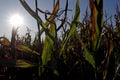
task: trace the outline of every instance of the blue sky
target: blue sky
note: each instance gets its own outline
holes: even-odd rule
[[[28,13],[23,7],[20,3],[19,0],[0,0],[0,36],[3,36],[4,35],[9,38],[11,37],[11,33],[12,27],[9,22],[10,17],[15,14],[17,13],[23,17],[24,18],[24,22],[23,26],[19,28],[18,32],[20,35],[24,35],[26,31],[26,28],[24,27],[28,26],[32,31],[31,30],[31,34],[34,36],[37,31],[36,20],[29,15]],[[111,15],[114,14],[115,10],[115,5],[117,4],[115,3],[120,4],[120,0],[103,0],[104,2],[104,10],[109,14],[107,15]],[[47,10],[51,11],[52,7],[53,9],[53,3],[52,5],[53,0],[38,0],[39,2],[39,8],[43,10]],[[89,0],[80,0],[81,14],[81,16],[83,16],[85,12],[87,5],[89,8]],[[70,12],[69,13],[70,17],[69,15],[69,18],[72,18],[75,6],[75,1],[77,0],[69,0],[69,9],[73,10]],[[32,9],[35,9],[34,1],[36,0],[26,0],[29,5],[30,5]],[[65,4],[65,0],[60,0],[60,4],[61,2],[60,6],[62,9],[65,5],[63,4]],[[43,17],[45,16],[40,16]]]

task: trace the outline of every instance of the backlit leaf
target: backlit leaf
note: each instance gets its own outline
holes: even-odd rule
[[[95,70],[95,61],[93,56],[87,48],[84,49],[84,54],[85,58],[93,67]]]
[[[43,65],[47,65],[45,64],[49,63],[47,62],[51,60],[51,56],[53,52],[54,44],[53,40],[47,35],[46,36],[43,49],[42,56],[42,61]],[[51,24],[50,29],[50,33],[53,37],[55,33],[55,28],[54,24]]]
[[[5,37],[0,37],[0,44],[1,44],[5,46],[10,46],[10,41]]]
[[[22,51],[29,53],[36,54],[36,55],[40,55],[41,54],[33,50],[26,46],[22,45],[17,45],[16,48],[17,50]]]
[[[16,67],[25,68],[32,67],[37,66],[27,61],[23,60],[17,60],[16,63]]]
[[[61,50],[60,55],[60,57],[63,52],[67,43],[71,36],[75,34],[77,31],[76,30],[77,24],[79,21],[80,15],[80,11],[79,0],[77,0],[76,3],[76,7],[73,23],[72,21],[71,27],[65,41],[63,45]]]

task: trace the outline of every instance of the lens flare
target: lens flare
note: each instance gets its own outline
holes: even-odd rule
[[[14,14],[14,15],[10,17],[10,24],[15,27],[17,26],[21,26],[23,24],[23,20],[22,16],[21,16],[18,14]]]

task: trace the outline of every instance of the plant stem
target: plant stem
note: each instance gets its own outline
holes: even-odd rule
[[[42,73],[40,72],[42,72],[42,68],[39,67],[43,64],[40,63],[42,62],[41,59],[41,53],[42,53],[41,49],[42,51],[41,46],[41,37],[40,30],[40,26],[37,20],[38,33],[38,49],[40,50],[38,50],[40,54],[40,56],[38,56],[38,66],[39,64],[38,69],[38,73],[39,77]],[[38,2],[39,1],[35,0],[36,12],[37,16],[38,14],[38,9],[37,11],[38,7]]]

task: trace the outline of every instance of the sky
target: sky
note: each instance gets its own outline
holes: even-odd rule
[[[3,36],[5,36],[10,39],[11,37],[12,26],[9,21],[11,16],[15,14],[17,14],[21,15],[22,18],[23,16],[24,21],[23,25],[18,29],[18,34],[22,36],[25,35],[26,31],[26,27],[27,27],[31,30],[31,34],[34,38],[34,36],[37,32],[37,27],[36,23],[37,24],[35,19],[29,15],[29,14],[20,3],[19,0],[0,0],[0,37]],[[116,4],[120,4],[120,0],[103,0],[104,2],[104,9],[107,13],[109,15],[113,15],[115,12],[115,6]],[[53,7],[53,0],[38,0],[38,2],[39,8],[45,11],[47,11],[45,10],[51,11]],[[89,7],[89,0],[80,0],[81,17],[82,16],[83,16],[87,7]],[[72,11],[69,12],[68,15],[69,13],[69,18],[72,18],[74,14],[73,15],[74,11],[75,5],[76,0],[69,0],[69,6],[68,6]],[[36,0],[26,0],[30,7],[31,7],[34,11],[35,9],[34,1]],[[60,0],[60,7],[62,10],[64,6],[65,8],[65,0]],[[39,16],[42,18],[45,16]]]

